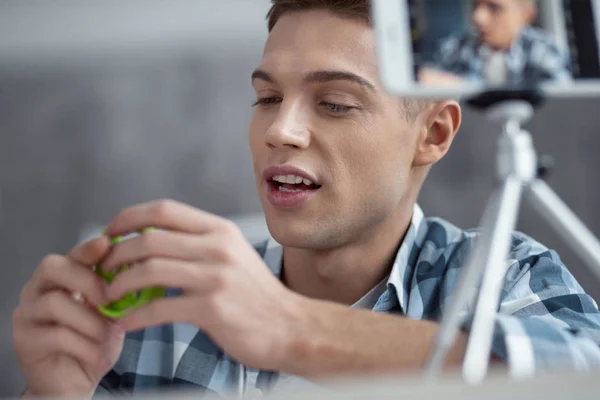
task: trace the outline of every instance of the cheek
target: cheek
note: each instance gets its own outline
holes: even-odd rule
[[[410,169],[414,155],[414,150],[408,134],[401,132],[392,132],[387,129],[378,130],[372,128],[361,131],[365,134],[351,136],[341,142],[339,154],[342,156],[338,162],[345,171],[344,175],[349,178],[344,180],[349,183],[358,194],[367,192],[371,195],[395,190],[394,187],[402,186]]]
[[[517,25],[518,25],[514,19],[508,16],[501,16],[503,17],[498,17],[495,25],[497,34],[503,37],[509,37],[513,35],[517,30]]]
[[[248,137],[249,145],[252,155],[254,163],[256,164],[257,160],[262,154],[266,149],[264,139],[264,135],[267,129],[265,125],[267,122],[256,113],[254,113],[250,122],[249,126]]]

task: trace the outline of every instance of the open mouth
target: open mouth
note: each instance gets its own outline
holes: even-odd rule
[[[314,183],[310,180],[296,175],[276,175],[271,178],[268,183],[271,188],[280,192],[289,193],[296,193],[308,191],[314,191],[320,189],[321,185]]]

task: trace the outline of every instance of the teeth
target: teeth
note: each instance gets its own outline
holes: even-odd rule
[[[278,175],[273,177],[272,180],[276,182],[283,183],[294,184],[298,184],[303,183],[308,186],[312,185],[313,183],[311,180],[294,175],[290,174],[291,175]]]
[[[277,176],[275,176],[271,179],[274,181],[282,183],[287,183],[287,176],[279,175]]]
[[[279,186],[281,187],[278,187],[278,190],[282,192],[287,192],[291,193],[302,192],[302,190],[300,189],[289,189],[283,186]]]

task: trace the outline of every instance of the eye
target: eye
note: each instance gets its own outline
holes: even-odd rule
[[[325,102],[322,102],[321,105],[327,109],[329,111],[333,113],[343,113],[348,112],[353,108],[351,107],[345,106],[343,105]]]
[[[496,14],[503,10],[502,9],[500,5],[496,4],[489,4],[488,7],[489,12],[493,14]]]
[[[265,106],[280,103],[283,99],[279,97],[268,97],[266,98],[261,98],[252,104],[253,107],[257,105],[261,105]]]

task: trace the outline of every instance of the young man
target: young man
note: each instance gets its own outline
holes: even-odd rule
[[[257,188],[274,241],[252,247],[232,222],[171,200],[133,206],[120,212],[108,225],[107,235],[120,235],[152,225],[163,229],[110,246],[106,236],[76,246],[66,255],[46,256],[25,288],[14,316],[14,346],[28,385],[27,396],[80,395],[137,391],[167,386],[190,386],[216,393],[285,387],[325,377],[422,369],[432,346],[442,311],[476,233],[463,231],[442,220],[425,218],[415,201],[429,168],[446,154],[461,121],[460,105],[450,100],[425,103],[402,101],[386,93],[377,76],[374,39],[367,0],[275,0],[269,19],[269,35],[260,64],[251,76],[257,103],[249,131]],[[600,312],[554,253],[524,235],[515,233],[496,324],[492,356],[521,376],[559,367],[586,369],[600,364]],[[114,322],[100,316],[94,306],[151,285],[178,289]],[[107,288],[90,269],[98,261],[107,271],[125,263],[136,266],[120,274]],[[448,367],[459,365],[464,355],[467,334],[458,335],[447,358]]]
[[[485,82],[491,85],[532,85],[551,80],[556,82],[567,81],[571,78],[568,55],[556,43],[555,39],[549,34],[530,26],[537,13],[535,0],[474,0],[472,18],[475,32],[449,38],[442,43],[433,63],[420,71],[420,81],[432,85],[447,84],[459,84],[464,81]]]

